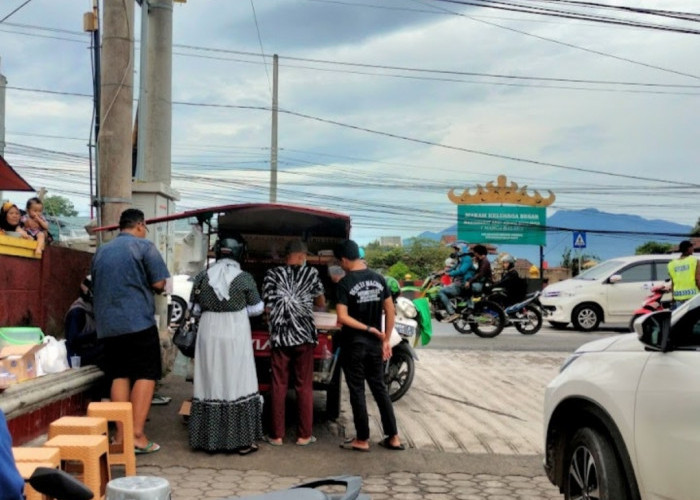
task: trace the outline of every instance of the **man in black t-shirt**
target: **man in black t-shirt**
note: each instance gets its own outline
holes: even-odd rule
[[[336,307],[338,322],[342,324],[341,339],[341,362],[349,392],[356,434],[355,438],[351,438],[340,444],[342,448],[369,452],[369,420],[367,412],[365,393],[365,380],[369,386],[379,410],[385,437],[379,444],[391,450],[403,450],[398,434],[393,407],[383,377],[383,362],[391,357],[390,335],[394,325],[395,312],[391,293],[381,275],[367,268],[366,263],[360,259],[359,248],[353,240],[346,240],[334,249],[334,255],[347,275],[338,282],[338,302]],[[385,327],[382,331],[382,312],[385,313]]]

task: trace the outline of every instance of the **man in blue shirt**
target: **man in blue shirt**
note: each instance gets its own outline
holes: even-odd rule
[[[453,279],[452,284],[444,287],[439,291],[438,295],[447,312],[446,321],[451,322],[461,317],[456,313],[454,308],[450,301],[450,298],[459,296],[465,283],[474,275],[475,271],[470,253],[468,244],[464,243],[458,243],[453,246],[456,250],[458,262],[452,269],[445,272]]]
[[[147,229],[143,212],[137,209],[127,209],[121,215],[119,223],[120,234],[110,242],[98,248],[92,262],[93,297],[97,335],[104,343],[106,373],[111,382],[111,400],[117,402],[131,402],[133,406],[134,430],[134,444],[137,453],[147,453],[157,451],[160,447],[145,436],[144,429],[156,383],[162,373],[159,335],[155,318],[155,302],[154,293],[162,293],[169,273],[166,265],[154,244],[146,239]],[[119,428],[114,441],[120,442],[122,437]]]
[[[17,469],[12,452],[12,441],[5,418],[4,413],[0,409],[0,500],[23,500],[24,481]]]

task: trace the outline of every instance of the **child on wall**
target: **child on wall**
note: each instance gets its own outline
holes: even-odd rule
[[[41,256],[47,243],[50,242],[50,236],[48,231],[49,227],[48,223],[43,215],[43,202],[37,197],[33,197],[28,200],[26,204],[26,214],[21,219],[21,223],[24,230],[31,238],[37,241],[37,247],[34,254]]]

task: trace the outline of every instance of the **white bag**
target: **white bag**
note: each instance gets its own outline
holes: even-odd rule
[[[52,336],[45,336],[43,343],[44,345],[36,354],[36,360],[39,373],[58,373],[69,369],[65,340],[58,340]]]

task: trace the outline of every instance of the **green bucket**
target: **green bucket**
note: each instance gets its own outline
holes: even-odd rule
[[[15,345],[38,344],[43,343],[44,335],[41,329],[37,327],[2,327],[0,330],[0,348],[6,345]]]

